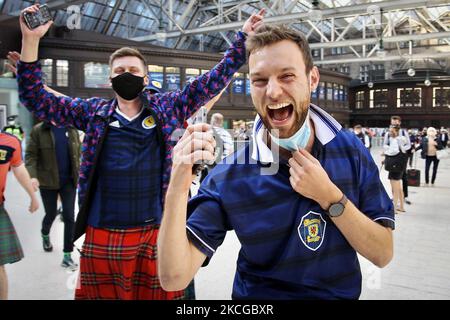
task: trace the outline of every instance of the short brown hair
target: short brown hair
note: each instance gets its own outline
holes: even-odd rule
[[[137,49],[129,47],[123,47],[119,49],[112,53],[109,59],[109,66],[111,69],[114,60],[118,58],[133,56],[138,58],[142,61],[144,68],[144,73],[148,72],[147,71],[147,64],[143,55]]]
[[[395,115],[391,117],[391,120],[397,120],[401,122],[401,118],[402,117]]]
[[[284,40],[288,40],[292,41],[297,44],[299,48],[302,53],[307,73],[311,71],[314,65],[313,60],[308,42],[304,35],[300,32],[284,25],[263,25],[256,30],[254,35],[248,38],[246,42],[246,49],[248,53],[248,56],[250,56],[252,52],[267,46]]]

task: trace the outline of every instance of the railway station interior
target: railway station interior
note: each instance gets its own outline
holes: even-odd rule
[[[381,268],[359,253],[361,300],[450,300],[450,294],[450,142],[450,5],[448,0],[241,0],[67,0],[39,1],[49,9],[53,24],[40,40],[38,54],[44,84],[61,95],[88,100],[95,97],[110,100],[116,97],[111,80],[110,55],[122,47],[137,48],[145,59],[148,85],[144,90],[156,87],[156,95],[179,91],[207,74],[235,44],[235,39],[248,18],[264,9],[264,24],[286,26],[302,33],[308,41],[313,62],[321,74],[317,86],[310,94],[310,103],[322,109],[341,126],[341,130],[356,135],[361,142],[360,149],[369,152],[389,201],[397,202],[393,180],[401,183],[401,207],[391,206],[396,228],[392,231],[393,255],[389,263]],[[13,162],[6,170],[2,204],[13,226],[24,255],[17,261],[4,263],[3,287],[8,286],[3,298],[10,300],[73,300],[79,283],[81,250],[84,236],[76,241],[71,255],[66,256],[67,238],[61,200],[57,200],[57,214],[47,234],[43,232],[46,213],[43,201],[48,193],[42,180],[34,193],[40,206],[35,213],[29,213],[29,196],[17,178]],[[30,112],[31,102],[25,107],[23,101],[34,94],[20,83],[35,77],[24,74],[31,62],[11,62],[11,52],[24,53],[19,17],[24,9],[33,5],[36,1],[0,0],[0,127],[7,137],[16,136],[20,146],[17,163],[24,163],[30,175],[48,175],[32,163],[34,158],[51,151],[51,147],[33,144],[32,131],[43,122]],[[257,113],[252,97],[255,91],[247,61],[230,77],[229,84],[207,115],[208,124],[213,114],[220,113],[234,153],[255,141]],[[241,251],[242,238],[231,230],[208,264],[197,272],[192,289],[196,300],[231,300],[236,269],[242,267],[237,261],[247,254]],[[391,132],[396,130],[409,142],[409,149],[399,149],[408,158],[399,180],[386,170],[386,160],[389,156]],[[74,133],[80,139],[66,160],[88,152],[89,126]],[[6,244],[7,226],[0,224],[0,256],[10,249]],[[80,211],[78,191],[74,191],[74,221]],[[196,177],[190,191],[197,193],[200,184]],[[59,139],[52,127],[53,151]],[[58,153],[47,157],[56,164],[60,158]],[[89,164],[81,159],[80,175]],[[99,175],[93,174],[82,181],[95,181]],[[10,161],[1,151],[1,165]],[[315,250],[325,249],[326,237]],[[400,119],[401,124],[394,124],[392,119]],[[332,231],[328,224],[323,233]],[[64,142],[73,148],[75,142]],[[36,102],[36,110],[44,108]],[[428,151],[423,150],[424,140]],[[115,149],[119,155],[124,150]]]

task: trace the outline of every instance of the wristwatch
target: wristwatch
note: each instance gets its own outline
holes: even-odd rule
[[[348,198],[347,198],[344,193],[342,197],[337,203],[332,203],[328,209],[327,212],[330,217],[339,217],[344,212],[346,203],[348,202]]]

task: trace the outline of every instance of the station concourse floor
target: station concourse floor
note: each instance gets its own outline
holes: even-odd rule
[[[360,256],[360,261],[363,278],[361,299],[377,300],[408,299],[446,300],[450,298],[450,158],[440,161],[435,187],[409,187],[411,205],[405,205],[406,213],[396,215],[396,229],[394,233],[394,258],[388,266],[382,269],[377,268],[367,260]],[[57,217],[51,231],[51,238],[54,248],[53,252],[48,253],[43,251],[40,233],[40,226],[44,213],[43,206],[32,216],[27,210],[29,203],[28,196],[9,172],[5,198],[5,206],[16,228],[25,253],[25,258],[19,262],[6,266],[9,282],[9,299],[14,300],[42,299],[47,300],[69,300],[73,299],[78,272],[67,271],[61,267],[63,238],[63,224]],[[207,267],[200,270],[196,277],[196,299],[230,299],[239,245],[235,233],[229,232],[223,244],[218,250]],[[389,196],[391,193],[387,173],[383,168],[381,178]],[[372,155],[379,167],[381,159],[381,148],[372,148]],[[421,170],[421,181],[424,182],[424,160],[418,159],[417,168]],[[79,253],[75,250],[73,255],[74,261],[79,262]]]

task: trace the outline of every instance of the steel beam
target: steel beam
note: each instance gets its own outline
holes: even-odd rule
[[[58,10],[66,8],[73,5],[81,5],[87,2],[89,2],[89,0],[70,0],[66,1],[62,0],[55,0],[57,1],[52,1],[47,3],[48,8],[53,11],[54,10]],[[10,13],[9,12],[7,16],[0,17],[0,22],[7,21],[13,19],[14,19],[20,15],[21,11],[18,10]]]
[[[419,6],[424,6],[431,7],[443,5],[448,3],[448,0],[429,0],[425,1],[421,0],[395,0],[391,1],[376,2],[376,4],[383,8],[383,12],[400,9],[404,10],[413,9]],[[183,33],[177,31],[167,32],[165,36],[168,38],[177,37],[185,35],[201,34],[239,29],[243,24],[242,20],[237,22],[227,23],[219,25],[188,29]],[[367,4],[362,4],[358,5],[344,6],[343,7],[323,9],[322,12],[323,19],[334,17],[337,18],[367,14]],[[283,15],[267,17],[265,19],[265,23],[287,23],[302,20],[307,20],[309,17],[309,12],[302,12],[300,13],[292,13]],[[149,41],[157,39],[156,35],[150,35],[132,39],[138,41]]]
[[[383,38],[383,43],[390,43],[411,41],[416,40],[416,41],[433,39],[446,38],[450,37],[450,30],[445,32],[437,32],[421,34],[409,34]],[[367,38],[365,39],[358,39],[346,40],[334,42],[318,43],[314,43],[310,44],[311,49],[326,48],[338,47],[351,46],[363,45],[376,44],[379,42],[379,38]]]
[[[376,57],[376,56],[368,58],[349,58],[329,60],[320,60],[314,61],[314,64],[319,65],[341,64],[346,63],[355,63],[374,62],[378,62],[395,61],[409,59],[424,59],[428,58],[433,59],[443,59],[448,58],[449,54],[450,53],[444,52],[440,53],[419,53],[411,55],[399,55],[391,56],[387,55],[383,58]]]

